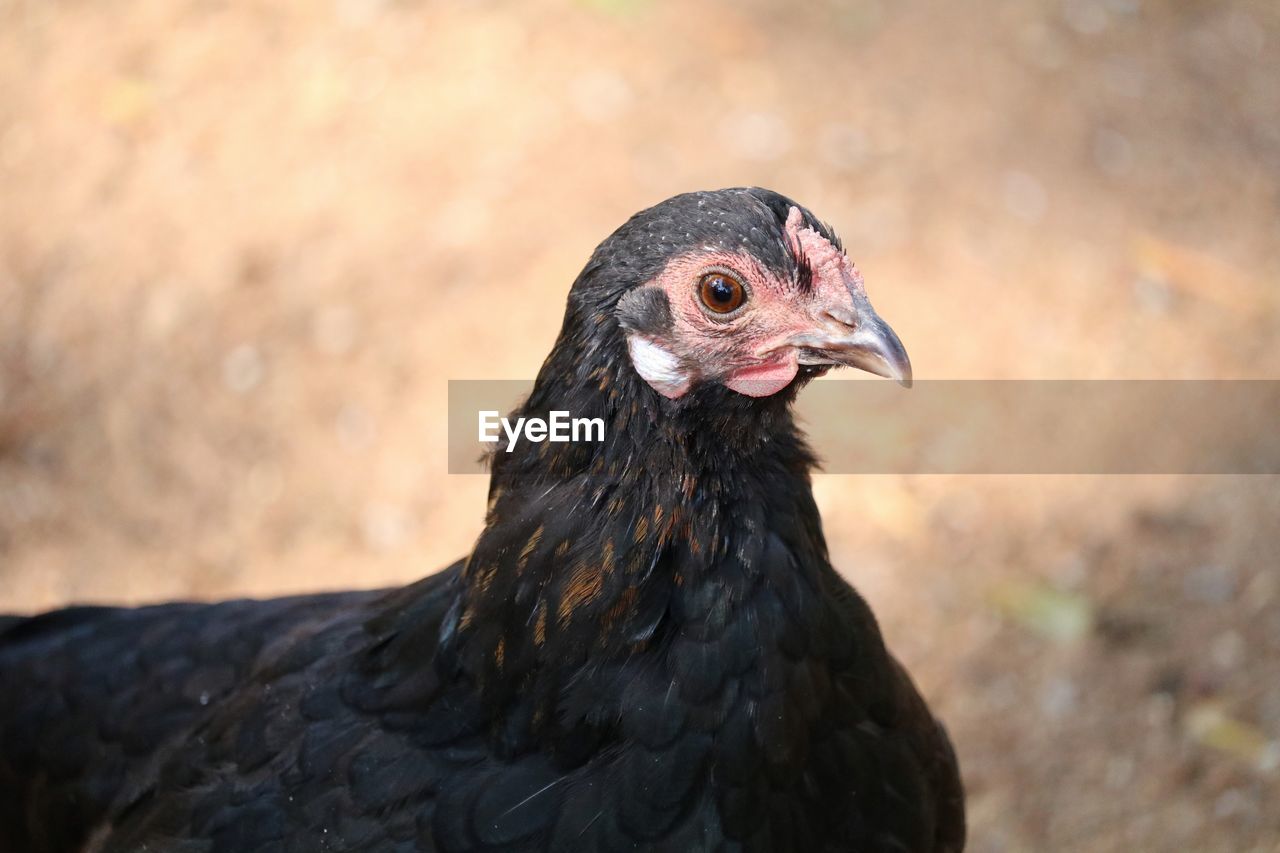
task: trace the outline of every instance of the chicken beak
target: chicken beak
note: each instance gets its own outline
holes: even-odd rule
[[[800,350],[799,360],[802,364],[835,365],[851,366],[890,379],[907,388],[912,386],[912,368],[907,352],[895,332],[874,310],[864,295],[855,292],[851,306],[825,307],[819,309],[813,328],[793,339],[791,343]]]

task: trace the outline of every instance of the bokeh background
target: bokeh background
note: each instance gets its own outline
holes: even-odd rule
[[[795,196],[837,227],[923,378],[1280,378],[1280,5],[1271,0],[826,0],[819,2],[308,0],[0,0],[0,610],[34,611],[75,601],[140,602],[405,583],[464,554],[481,527],[484,478],[445,474],[446,380],[532,377],[556,334],[568,285],[594,245],[633,211],[683,190],[758,183]],[[879,613],[889,641],[953,731],[970,795],[973,851],[1280,851],[1280,481],[1272,477],[821,477],[816,486],[836,562]]]

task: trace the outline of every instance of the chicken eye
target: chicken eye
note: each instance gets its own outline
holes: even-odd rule
[[[703,275],[699,283],[699,293],[703,305],[713,313],[726,314],[738,309],[746,300],[746,291],[740,281],[730,275],[720,272],[711,272]]]

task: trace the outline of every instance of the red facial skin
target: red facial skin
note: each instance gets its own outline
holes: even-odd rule
[[[719,381],[735,392],[754,397],[770,396],[793,382],[799,367],[799,352],[791,342],[823,325],[825,315],[848,316],[853,292],[863,293],[861,277],[846,256],[822,235],[804,225],[799,209],[792,207],[784,230],[794,253],[803,254],[813,271],[812,290],[802,291],[795,280],[781,278],[766,270],[747,252],[728,252],[711,248],[675,257],[647,286],[659,288],[666,294],[672,315],[672,327],[660,337],[646,337],[646,341],[672,355],[685,382],[656,382],[640,362],[635,367],[658,392],[676,399],[697,381]],[[721,316],[701,303],[700,277],[714,271],[730,273],[744,285],[748,296],[740,308]]]

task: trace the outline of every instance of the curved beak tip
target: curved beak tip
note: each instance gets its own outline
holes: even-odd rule
[[[864,297],[855,296],[852,313],[843,305],[837,310],[827,309],[817,316],[813,329],[793,339],[793,344],[812,354],[815,363],[845,365],[893,380],[906,389],[913,386],[912,366],[904,346],[892,328],[879,317]]]
[[[851,365],[894,381],[903,388],[910,389],[913,385],[912,369],[908,356],[895,337],[893,341],[897,343],[897,347],[887,347],[868,351],[865,358]]]
[[[885,355],[884,360],[888,370],[887,376],[895,381],[904,388],[909,389],[913,386],[913,372],[910,360],[903,346],[894,333],[886,325],[885,329],[892,338],[892,345],[886,348],[889,352]]]
[[[860,325],[852,335],[842,340],[832,341],[828,351],[836,361],[893,380],[906,389],[913,386],[913,375],[911,363],[905,348],[896,334],[885,322],[872,312],[868,312],[861,317]]]
[[[813,352],[826,363],[849,366],[893,380],[906,389],[913,386],[912,366],[904,346],[894,331],[863,300],[861,305],[856,304],[857,316],[848,319],[829,317],[820,329],[796,339],[795,343]]]

